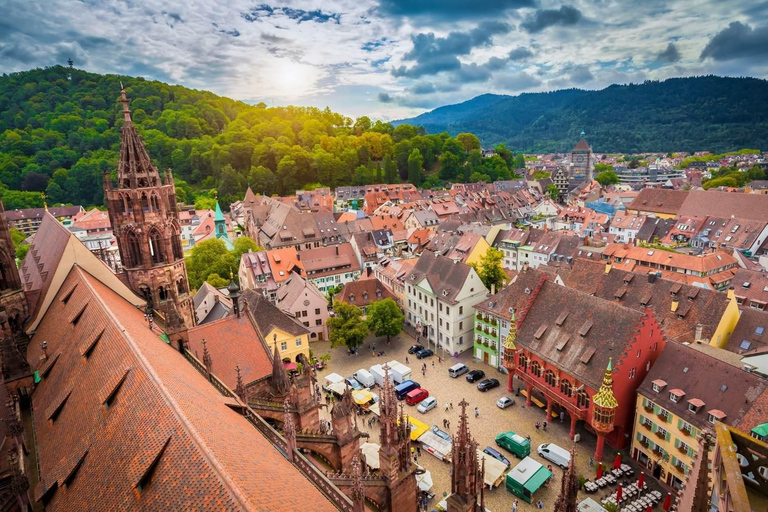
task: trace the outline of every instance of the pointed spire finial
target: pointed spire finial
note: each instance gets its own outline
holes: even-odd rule
[[[593,403],[604,408],[618,408],[618,403],[612,388],[613,383],[612,376],[612,358],[609,358],[609,360],[603,380],[602,384],[600,388],[593,398]]]
[[[126,96],[127,95],[121,81],[121,94],[120,101],[123,105],[124,122],[129,123],[132,122],[128,105],[129,102]]]
[[[47,196],[44,191],[41,194],[43,202],[45,212],[48,212],[48,208],[46,200],[47,198]]]

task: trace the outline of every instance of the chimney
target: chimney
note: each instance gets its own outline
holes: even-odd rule
[[[699,323],[699,324],[696,325],[695,332],[695,341],[700,341],[702,340],[703,330],[703,325]]]
[[[648,274],[648,283],[654,283],[656,279],[656,274],[653,272],[652,272]]]
[[[491,295],[495,295],[496,291],[495,293],[495,283],[492,283],[491,286]]]
[[[301,261],[301,257],[299,252],[297,252],[296,255],[297,261]]]
[[[529,266],[529,262],[527,261],[526,260],[523,264],[523,271],[525,271],[527,270]]]

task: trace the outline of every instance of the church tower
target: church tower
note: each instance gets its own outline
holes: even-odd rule
[[[103,175],[105,198],[114,234],[117,241],[124,271],[128,284],[136,294],[144,298],[155,313],[154,317],[164,328],[166,333],[175,341],[174,335],[181,334],[195,325],[195,320],[180,237],[181,233],[173,178],[170,170],[162,177],[154,166],[131,118],[124,88],[120,100],[123,105],[124,123],[121,136],[121,145],[116,188],[107,173]]]

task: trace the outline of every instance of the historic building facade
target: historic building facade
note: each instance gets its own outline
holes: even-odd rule
[[[111,222],[118,245],[127,282],[131,289],[146,300],[164,326],[167,334],[171,337],[195,325],[195,320],[181,243],[181,233],[173,177],[170,170],[162,177],[151,160],[131,118],[124,89],[121,94],[124,118],[117,181],[115,187],[108,174],[103,175],[105,198]]]

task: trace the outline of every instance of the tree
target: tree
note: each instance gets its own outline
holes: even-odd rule
[[[469,133],[461,133],[456,136],[456,140],[462,145],[464,149],[467,153],[472,150],[480,150],[481,148],[480,141],[476,135]]]
[[[422,171],[423,159],[419,150],[414,148],[408,158],[408,181],[417,186],[421,184],[422,178]]]
[[[605,187],[606,186],[619,183],[619,179],[616,173],[611,170],[607,170],[609,171],[604,171],[600,173],[595,176],[595,180],[601,185]]]
[[[246,236],[242,236],[235,239],[233,243],[233,256],[234,260],[239,266],[239,262],[242,255],[250,251],[255,252],[261,251],[264,249],[258,245],[254,240]]]
[[[525,169],[525,160],[523,155],[522,154],[518,154],[515,158],[513,164],[513,169],[517,170],[521,169]]]
[[[503,258],[503,254],[500,250],[490,247],[485,254],[480,257],[479,263],[472,264],[486,288],[490,290],[494,286],[497,291],[506,279],[506,275],[502,267],[501,262]]]
[[[229,280],[222,277],[215,273],[213,273],[206,278],[206,282],[215,288],[221,288],[225,287],[229,284]]]
[[[390,337],[399,334],[402,330],[404,316],[394,300],[390,298],[386,298],[372,303],[367,309],[367,322],[369,330],[373,332],[377,336],[387,336],[387,342],[389,343]]]
[[[362,318],[362,310],[354,305],[343,302],[336,302],[334,310],[335,315],[327,321],[330,328],[330,338],[332,347],[347,346],[350,351],[353,351],[363,343],[368,333],[368,328],[365,322]]]
[[[549,184],[546,188],[546,194],[554,201],[556,201],[559,196],[559,190],[555,185],[551,184]]]
[[[190,287],[193,289],[199,288],[206,279],[212,274],[216,274],[219,276],[227,276],[236,269],[236,264],[233,253],[227,250],[225,243],[220,239],[210,239],[199,243],[192,249],[191,254],[186,263]]]

